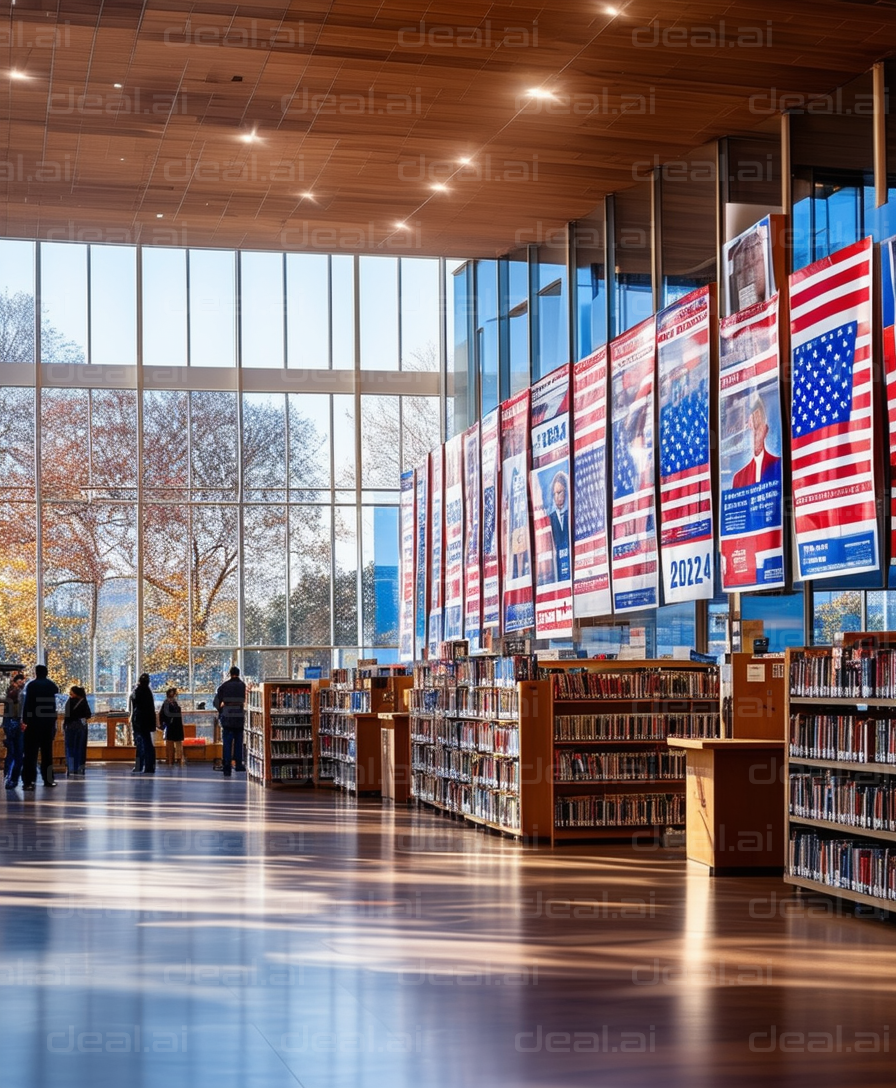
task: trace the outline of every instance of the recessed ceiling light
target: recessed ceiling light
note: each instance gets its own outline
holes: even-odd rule
[[[458,160],[462,165],[466,165],[472,163],[472,158],[469,156],[463,156]]]
[[[434,191],[443,192],[447,191],[448,187],[443,183],[435,183],[431,186]]]
[[[527,94],[531,97],[542,99],[553,99],[555,96],[553,92],[542,88],[532,88],[527,91]]]
[[[11,69],[8,76],[12,79],[21,80],[27,79],[29,78],[25,73],[15,69]]]
[[[255,142],[259,139],[257,133],[254,129],[252,132],[246,133],[241,134],[239,138],[244,142],[250,143]]]
[[[617,16],[619,13],[619,9],[611,6],[605,7],[605,13],[611,16]]]
[[[163,218],[163,213],[156,213],[156,218],[160,219]]]
[[[400,230],[407,229],[407,223],[402,221],[394,223],[395,229]]]
[[[123,85],[120,83],[114,83],[113,86],[116,89],[121,89]]]

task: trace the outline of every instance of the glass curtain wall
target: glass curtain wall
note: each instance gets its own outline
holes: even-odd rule
[[[30,665],[41,655],[59,686],[82,682],[104,708],[121,708],[139,670],[150,671],[155,688],[171,683],[199,698],[215,688],[229,664],[239,662],[249,675],[298,675],[304,665],[336,666],[368,654],[392,661],[397,653],[399,484],[401,471],[418,466],[442,437],[440,383],[445,341],[444,263],[439,260],[267,253],[0,241],[0,409],[6,422],[0,441],[0,469],[5,484],[0,523],[0,656]]]

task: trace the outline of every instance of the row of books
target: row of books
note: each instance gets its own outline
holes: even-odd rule
[[[356,736],[356,724],[354,716],[322,711],[320,715],[318,732],[321,737],[328,736]]]
[[[668,668],[642,668],[608,672],[573,669],[558,671],[542,669],[542,676],[551,679],[555,699],[612,698],[650,699],[677,698],[700,699],[717,699],[719,694],[719,674],[717,668],[687,670]]]
[[[292,710],[306,712],[311,712],[311,693],[309,689],[273,688],[270,693],[270,704],[272,713],[275,711]]]
[[[662,740],[677,728],[685,728],[687,715],[676,715],[638,713],[634,714],[568,715],[556,715],[554,719],[554,740],[594,741],[607,740]]]
[[[292,756],[297,757],[303,757],[313,753],[313,742],[310,740],[303,740],[299,741],[272,741],[271,750],[272,759],[280,759]]]
[[[519,788],[519,760],[492,754],[483,754],[442,747],[421,747],[416,757],[412,751],[412,765],[437,776],[465,782],[481,781],[485,784],[489,780],[500,778],[501,782],[508,782],[513,785],[498,787],[494,781],[495,788]],[[499,772],[495,769],[499,763],[506,764],[508,769]]]
[[[482,786],[492,790],[519,793],[520,783],[520,766],[517,760],[504,759],[491,755],[481,755],[474,758],[472,780],[474,786]]]
[[[371,705],[371,692],[367,690],[339,690],[328,688],[320,691],[320,705],[321,711],[328,710],[351,714],[364,713],[369,713]]]
[[[519,755],[519,729],[515,726],[501,726],[496,723],[458,720],[436,721],[433,740],[435,744],[472,751],[493,752],[505,755]]]
[[[791,654],[790,690],[793,696],[812,698],[896,698],[896,649],[879,649],[835,647],[829,650],[796,651]]]
[[[875,755],[874,739],[875,733],[873,720],[855,715],[842,715],[804,714],[792,714],[790,721],[790,756],[864,763]]]
[[[685,778],[686,754],[681,751],[639,752],[603,752],[591,750],[560,749],[555,754],[555,780],[560,782],[583,780],[640,780],[681,779]]]
[[[271,778],[275,781],[300,781],[312,779],[314,773],[313,760],[309,758],[292,763],[276,764],[271,767]]]
[[[356,754],[356,742],[354,737],[343,736],[321,735],[319,739],[319,749],[321,758],[330,758],[354,761]]]
[[[333,669],[330,674],[331,685],[337,685],[341,687],[351,687],[365,680],[376,678],[389,678],[395,676],[408,675],[408,666],[401,664],[374,664],[360,665],[354,668]]]
[[[413,665],[414,688],[454,686],[469,686],[514,687],[518,682],[537,678],[537,662],[533,655],[518,655],[505,657],[487,656],[462,657],[454,659],[433,659]]]
[[[791,815],[803,818],[825,820],[850,826],[887,831],[896,831],[896,784],[891,777],[885,781],[869,783],[858,781],[850,774],[843,774],[828,771],[817,774],[790,774]]]
[[[413,774],[412,793],[422,801],[437,805],[456,814],[475,817],[501,827],[511,832],[518,831],[520,824],[520,798],[514,793],[497,791],[487,787],[441,778],[419,770]]]
[[[826,838],[812,831],[794,830],[789,845],[789,871],[791,875],[814,881],[821,884],[890,900],[896,900],[896,848],[852,838]]]
[[[684,823],[685,813],[685,797],[679,794],[617,794],[609,793],[604,795],[562,796],[555,799],[555,825],[559,828],[626,827],[655,826]]]
[[[272,727],[271,732],[271,741],[302,740],[310,739],[312,734],[310,725],[302,726],[290,726],[286,727],[277,725]]]

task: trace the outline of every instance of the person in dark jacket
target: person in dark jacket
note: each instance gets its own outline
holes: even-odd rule
[[[184,731],[182,712],[177,699],[178,692],[176,687],[170,687],[166,693],[166,699],[159,710],[159,724],[164,729],[166,748],[166,761],[169,766],[185,764],[183,749]]]
[[[156,728],[156,718],[154,698],[150,685],[150,676],[145,673],[139,677],[137,685],[131,695],[129,701],[130,721],[135,741],[136,755],[134,774],[154,774],[156,760],[153,733]]]
[[[243,760],[243,731],[245,715],[246,685],[240,678],[240,671],[238,667],[232,666],[229,673],[230,678],[219,686],[213,700],[213,705],[218,711],[222,731],[223,751],[223,772],[225,777],[230,777],[232,772],[231,761],[235,762],[237,771],[245,771]]]
[[[40,771],[44,786],[50,788],[56,785],[53,769],[53,742],[57,729],[56,697],[59,692],[57,685],[48,678],[48,669],[44,664],[35,665],[35,678],[26,685],[22,697],[22,722],[25,727],[23,776],[23,789],[34,790],[37,777],[38,756],[40,756]]]
[[[24,757],[24,728],[21,718],[21,703],[25,680],[24,674],[18,673],[13,676],[6,692],[3,720],[6,748],[6,759],[4,768],[6,789],[16,789],[22,772]]]
[[[73,684],[70,689],[70,695],[65,707],[63,724],[67,770],[68,776],[85,775],[88,732],[88,719],[93,715],[87,700],[85,688]]]

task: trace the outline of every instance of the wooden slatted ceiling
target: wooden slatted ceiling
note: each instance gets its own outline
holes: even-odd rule
[[[660,10],[643,0],[631,0],[617,18],[593,0],[557,0],[549,5],[405,0],[255,0],[248,2],[21,0],[0,21],[0,69],[20,69],[29,79],[10,81],[0,104],[0,234],[195,245],[495,256],[591,212],[606,193],[631,186],[638,164],[667,161],[715,137],[754,130],[781,93],[826,94],[896,49],[896,13],[892,8],[841,2],[748,3],[670,0]],[[534,101],[525,94],[533,86],[554,91],[554,102]],[[255,131],[259,141],[245,144],[239,136]]]

